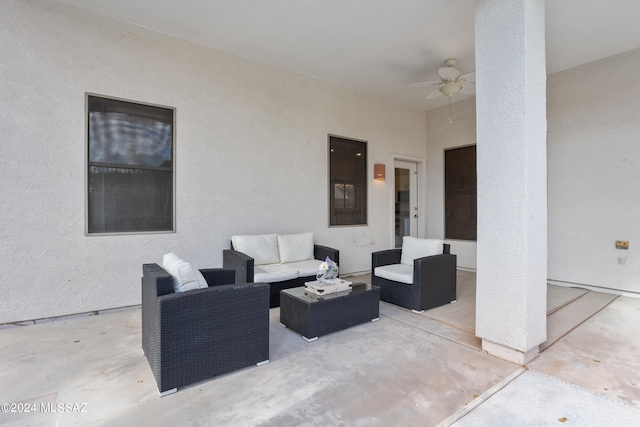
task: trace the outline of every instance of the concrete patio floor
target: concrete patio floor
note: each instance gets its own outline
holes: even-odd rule
[[[640,425],[640,343],[636,338],[640,325],[640,299],[548,286],[548,339],[541,354],[525,368],[483,353],[474,331],[475,273],[458,271],[458,302],[417,315],[399,307],[380,302],[380,320],[321,337],[318,341],[307,343],[296,333],[279,325],[279,308],[270,310],[270,364],[259,367],[250,367],[179,389],[177,393],[159,399],[153,375],[141,350],[140,310],[136,309],[0,329],[0,402],[4,402],[0,425],[15,426],[81,425],[86,426],[136,426],[140,425],[185,426],[501,426],[542,425],[575,426]],[[6,408],[23,411],[5,413]],[[368,275],[357,279],[368,281]]]

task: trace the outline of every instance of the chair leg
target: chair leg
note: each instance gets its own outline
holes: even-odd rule
[[[268,359],[257,363],[256,366],[262,366],[267,364],[271,361]]]
[[[160,392],[158,389],[159,397],[164,397],[166,396],[174,393],[177,392],[177,388],[172,388],[174,389],[170,389],[163,392]]]
[[[412,309],[411,311],[416,314],[421,314],[425,312],[425,310],[416,310]]]

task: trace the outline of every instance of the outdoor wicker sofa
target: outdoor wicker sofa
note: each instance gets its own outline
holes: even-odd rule
[[[160,396],[174,392],[180,387],[254,364],[261,365],[269,362],[269,285],[264,283],[234,284],[235,271],[222,269],[208,269],[200,270],[210,287],[174,293],[173,277],[157,264],[144,264],[142,280],[142,347],[155,378]]]
[[[416,313],[456,301],[456,272],[457,258],[455,254],[450,254],[450,245],[433,239],[416,239],[405,236],[402,248],[391,249],[372,253],[372,284],[380,287],[380,299],[384,301],[410,309]],[[408,241],[412,244],[421,245],[425,243],[434,242],[438,244],[440,253],[427,256],[412,257],[407,254],[403,258],[403,251]]]
[[[270,284],[270,308],[280,307],[280,290],[304,286],[305,282],[316,280],[316,275],[319,265],[328,258],[339,264],[339,250],[330,247],[314,244],[312,232],[299,234],[283,235],[271,234],[265,235],[233,236],[231,240],[231,249],[223,249],[223,267],[235,270],[235,283],[250,283],[256,280]],[[239,247],[234,247],[234,243],[243,245],[242,252]]]

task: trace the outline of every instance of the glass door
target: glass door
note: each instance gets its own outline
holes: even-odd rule
[[[418,179],[417,174],[417,163],[401,161],[394,161],[395,207],[395,247],[402,247],[403,236],[417,236],[418,228],[418,211],[417,188]]]

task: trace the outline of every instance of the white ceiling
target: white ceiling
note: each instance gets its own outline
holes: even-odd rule
[[[452,57],[458,60],[456,67],[464,73],[474,70],[474,0],[61,0],[65,3],[249,58],[311,75],[406,105],[425,110],[445,105],[447,101],[443,95],[433,100],[425,99],[433,87],[410,88],[411,83],[438,80],[437,70],[445,59]],[[547,50],[547,72],[551,73],[640,47],[640,0],[546,0]],[[452,101],[466,99],[469,95],[455,94]]]

